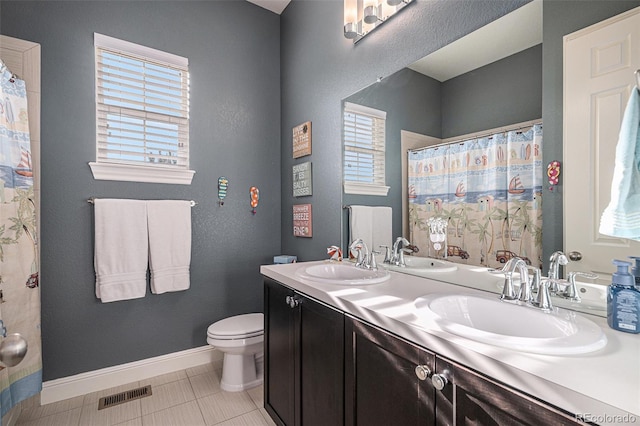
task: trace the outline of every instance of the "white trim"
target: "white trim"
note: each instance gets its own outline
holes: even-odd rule
[[[137,381],[145,380],[156,376],[186,369],[214,362],[222,359],[223,353],[208,345],[200,347],[111,367],[44,382],[41,394],[41,406],[71,398]]]
[[[183,57],[159,50],[140,45],[126,41],[103,35],[98,33],[94,33],[94,47],[111,49],[119,51],[125,54],[135,54],[151,60],[167,63],[180,67],[187,71],[188,65],[188,59]]]
[[[352,182],[344,182],[344,193],[347,194],[372,195],[379,196],[387,196],[390,186],[381,186],[369,184],[364,184]]]
[[[350,112],[361,114],[369,115],[377,118],[386,119],[387,112],[362,105],[346,102],[344,103],[344,109]]]
[[[192,181],[195,171],[191,170],[155,167],[149,167],[133,165],[106,163],[89,162],[93,175],[94,179],[99,180],[111,180],[135,182],[160,183],[190,185]]]

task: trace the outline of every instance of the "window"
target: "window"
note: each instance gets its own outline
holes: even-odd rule
[[[344,186],[344,192],[348,194],[379,195],[387,195],[389,187],[385,185],[385,130],[386,112],[367,107],[346,102],[344,108],[343,124],[344,152],[343,174]]]
[[[95,179],[100,179],[168,183],[190,184],[194,173],[189,168],[189,83],[188,60],[178,56],[95,33],[96,126],[97,144],[96,162],[90,164]]]

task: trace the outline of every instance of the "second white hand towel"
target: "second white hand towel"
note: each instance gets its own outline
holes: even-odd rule
[[[121,300],[140,298],[145,296],[147,283],[148,246],[146,201],[140,200],[105,199],[95,199],[95,249],[94,264],[96,276],[96,295],[103,303]]]
[[[191,234],[191,207],[189,201],[175,200],[152,200],[147,202],[147,213],[149,248],[150,284],[152,293],[159,294],[167,292],[187,290],[190,286]]]

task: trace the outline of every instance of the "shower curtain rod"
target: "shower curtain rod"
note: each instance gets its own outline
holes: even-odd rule
[[[515,124],[511,126],[508,126],[491,129],[481,133],[464,135],[459,139],[447,142],[443,142],[438,144],[435,144],[424,147],[412,149],[408,149],[407,152],[419,152],[426,149],[435,148],[461,143],[471,140],[494,135],[498,133],[505,133],[527,128],[537,124],[541,124],[543,119],[537,119],[526,122]]]
[[[88,203],[94,205],[95,203],[95,197],[92,197],[87,200]],[[190,200],[190,206],[193,207],[197,205],[198,203],[196,201],[192,200]]]

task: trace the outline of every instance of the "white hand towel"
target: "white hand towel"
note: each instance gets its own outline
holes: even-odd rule
[[[391,247],[392,245],[392,208],[383,206],[372,207],[372,246],[370,246],[370,250],[380,251],[380,246],[383,245]]]
[[[372,248],[373,238],[372,232],[373,226],[373,212],[372,207],[368,206],[352,205],[349,209],[349,230],[350,234],[349,243],[350,243],[357,239],[362,239],[368,248]]]
[[[95,239],[94,266],[96,274],[96,295],[103,303],[144,297],[146,293],[146,285],[148,257],[147,218],[146,202],[140,200],[96,199],[94,203],[95,213]]]
[[[191,207],[189,201],[175,200],[155,200],[147,202],[149,245],[150,256],[149,261],[151,276],[151,291],[156,294],[175,291],[187,290],[190,286],[191,234]]]

